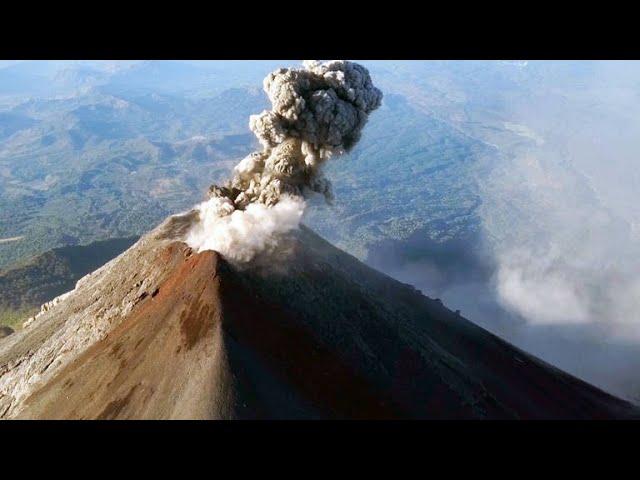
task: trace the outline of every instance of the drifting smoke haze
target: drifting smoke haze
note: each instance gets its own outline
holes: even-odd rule
[[[313,193],[322,194],[330,203],[332,196],[330,183],[322,174],[321,165],[331,157],[348,152],[357,142],[370,113],[380,106],[382,92],[373,86],[367,69],[355,63],[346,61],[304,62],[304,68],[296,69],[282,68],[268,75],[264,81],[264,89],[272,104],[272,109],[250,117],[249,126],[263,147],[262,151],[251,153],[235,167],[232,179],[223,186],[212,185],[209,192],[210,199],[197,207],[200,220],[187,235],[186,242],[198,251],[216,250],[235,262],[251,261],[258,253],[275,248],[281,235],[298,227],[305,206],[304,197]]]
[[[637,292],[640,281],[640,245],[637,230],[640,214],[637,205],[637,192],[640,185],[638,169],[640,98],[634,85],[640,77],[637,65],[606,63],[595,63],[592,71],[562,98],[558,95],[547,99],[536,99],[535,108],[518,105],[511,114],[515,121],[535,133],[536,142],[520,150],[496,170],[485,191],[484,222],[490,232],[495,233],[494,222],[500,219],[514,220],[514,227],[492,241],[498,267],[496,281],[500,298],[507,307],[521,314],[532,324],[579,324],[604,326],[611,337],[640,340],[640,297]]]
[[[640,251],[638,192],[640,187],[639,161],[640,140],[640,65],[636,62],[595,62],[579,65],[580,72],[555,76],[550,73],[540,76],[531,94],[511,104],[505,115],[509,120],[508,129],[515,130],[526,141],[507,151],[483,186],[482,227],[495,264],[492,285],[499,306],[505,310],[503,325],[491,329],[558,366],[626,398],[640,399],[640,386],[637,373],[640,366]]]

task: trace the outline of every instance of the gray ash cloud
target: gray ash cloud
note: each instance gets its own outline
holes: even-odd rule
[[[323,63],[313,61],[304,63],[304,68],[283,68],[269,74],[264,81],[264,89],[272,104],[272,109],[250,117],[250,127],[264,148],[245,157],[235,168],[233,178],[223,186],[212,185],[209,196],[229,199],[235,209],[244,209],[251,203],[258,202],[270,206],[275,205],[284,194],[304,197],[308,192],[318,192],[331,200],[331,187],[329,182],[322,174],[320,166],[330,157],[349,151],[358,141],[370,113],[381,105],[382,93],[372,83],[368,70],[359,64],[347,61],[336,60]]]

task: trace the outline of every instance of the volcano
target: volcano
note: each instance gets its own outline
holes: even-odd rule
[[[370,268],[303,227],[284,242],[285,251],[246,268],[234,266],[213,250],[197,253],[180,241],[196,214],[192,212],[170,218],[109,263],[80,280],[74,290],[44,305],[40,314],[26,322],[24,328],[0,341],[0,418],[39,419],[582,419],[639,418],[639,409],[569,375],[512,346],[412,288]]]

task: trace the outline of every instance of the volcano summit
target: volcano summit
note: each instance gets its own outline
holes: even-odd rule
[[[194,221],[195,213],[172,217],[111,262],[79,281],[76,289],[53,301],[22,330],[0,341],[0,417],[43,419],[156,419],[357,418],[362,419],[425,418],[429,419],[572,418],[637,418],[638,409],[554,368],[503,341],[413,289],[370,268],[332,246],[304,227],[290,236],[286,271],[275,265],[235,267],[214,251],[196,253],[180,239]]]

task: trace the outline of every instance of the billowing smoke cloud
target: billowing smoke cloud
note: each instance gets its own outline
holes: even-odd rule
[[[198,251],[214,249],[234,261],[249,261],[262,250],[276,247],[278,236],[297,227],[304,210],[304,197],[314,192],[322,194],[330,202],[332,197],[330,182],[322,175],[321,166],[329,157],[349,151],[357,142],[370,112],[379,107],[382,97],[381,91],[374,87],[367,69],[355,63],[346,61],[331,61],[326,63],[304,62],[304,68],[296,69],[282,68],[268,75],[264,81],[264,89],[272,104],[272,109],[250,117],[250,127],[264,148],[245,157],[235,168],[232,179],[222,186],[213,185],[209,191],[210,200],[198,206],[200,221],[187,236],[186,242]]]

